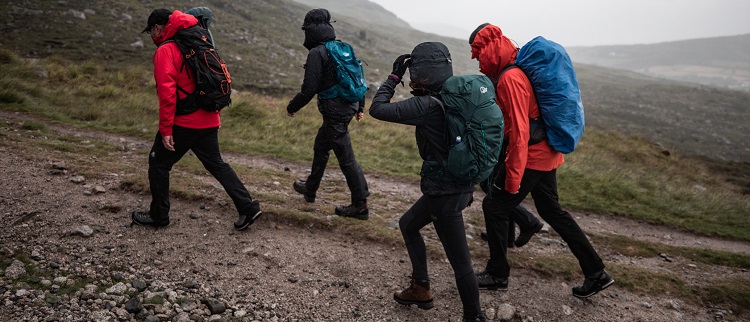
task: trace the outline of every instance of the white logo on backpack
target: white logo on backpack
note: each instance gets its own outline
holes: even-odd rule
[[[483,86],[481,87],[480,88],[480,92],[483,94],[487,93],[488,89],[488,88]]]

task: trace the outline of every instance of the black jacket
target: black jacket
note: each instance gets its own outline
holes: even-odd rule
[[[305,71],[303,83],[300,91],[289,103],[287,107],[287,113],[295,113],[311,101],[316,94],[337,84],[338,80],[336,70],[329,58],[327,51],[325,47],[325,43],[336,39],[335,31],[330,22],[330,13],[325,9],[313,9],[307,13],[302,28],[305,33],[304,45],[309,51],[304,67]],[[361,111],[364,104],[364,100],[357,106],[341,100],[333,99],[336,101],[346,105],[350,105]],[[324,104],[319,101],[319,109],[323,105],[342,105],[340,104]]]
[[[394,89],[398,82],[390,76],[378,90],[373,99],[369,112],[372,117],[385,121],[415,126],[416,143],[423,162],[421,173],[421,190],[425,195],[436,196],[457,194],[474,191],[474,187],[470,184],[461,184],[450,181],[445,177],[435,179],[435,173],[441,171],[440,162],[448,157],[448,140],[445,133],[446,129],[444,113],[443,109],[437,100],[430,96],[416,96],[403,101],[392,103],[390,101],[394,94]]]

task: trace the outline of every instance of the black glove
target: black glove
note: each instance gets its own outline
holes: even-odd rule
[[[396,59],[393,64],[393,69],[392,73],[402,79],[404,75],[411,62],[410,57],[412,56],[409,54],[403,54]]]

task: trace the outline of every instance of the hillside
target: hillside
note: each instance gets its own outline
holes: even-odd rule
[[[674,80],[691,82],[737,90],[750,91],[750,34],[744,35],[678,41],[652,44],[612,46],[584,47],[575,47],[567,48],[573,60],[577,62],[607,67],[636,71],[647,75]]]
[[[746,93],[702,87],[684,83],[668,82],[627,72],[579,65],[579,80],[583,89],[588,126],[606,129],[617,129],[627,134],[638,134],[672,149],[691,154],[738,161],[750,161],[750,132],[741,120],[750,118],[750,99]],[[0,30],[5,36],[0,42],[1,46],[28,58],[58,57],[62,60],[104,62],[111,68],[134,67],[150,68],[153,49],[150,38],[140,32],[150,11],[157,7],[189,9],[182,1],[87,0],[66,2],[13,0],[7,4],[8,17],[0,24]],[[241,1],[212,0],[202,3],[214,9],[216,20],[212,26],[219,50],[232,71],[235,89],[285,96],[299,89],[306,52],[302,46],[303,34],[299,27],[310,6],[287,0]],[[366,76],[373,88],[390,73],[392,59],[412,49],[415,44],[424,41],[443,41],[451,50],[457,74],[478,72],[476,61],[470,60],[468,45],[465,40],[438,36],[413,30],[392,14],[365,0],[319,2],[312,0],[304,0],[308,3],[326,4],[333,13],[338,36],[354,46],[359,58],[367,62]]]

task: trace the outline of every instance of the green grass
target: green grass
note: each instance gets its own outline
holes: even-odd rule
[[[750,222],[746,218],[750,211],[750,201],[742,181],[730,181],[731,177],[750,178],[750,165],[736,166],[718,160],[706,161],[673,154],[664,156],[661,149],[645,140],[590,128],[576,151],[566,156],[566,162],[558,171],[560,199],[565,207],[574,210],[613,214],[686,229],[700,234],[750,241]],[[14,62],[0,66],[0,83],[7,85],[3,90],[17,97],[9,102],[0,100],[0,110],[28,112],[74,126],[151,139],[157,127],[157,105],[151,71],[146,68],[101,66],[91,62],[73,63],[58,57],[33,61],[21,59],[6,51],[0,49],[0,61]],[[288,98],[278,98],[252,93],[240,93],[234,96],[233,105],[223,111],[220,141],[223,150],[307,162],[312,159],[312,144],[322,119],[313,103],[307,106],[293,118],[286,117],[285,108]],[[417,180],[421,161],[417,151],[412,127],[382,122],[367,117],[360,122],[353,121],[349,128],[358,161],[368,175],[380,173]],[[70,144],[43,142],[53,148],[70,153],[92,153],[99,148],[99,154],[106,154],[106,147],[96,143],[82,145],[71,138]],[[203,171],[197,162],[186,160],[184,167],[194,172]],[[48,70],[48,77],[40,79],[32,70],[41,68]],[[133,178],[129,185],[142,190],[146,184]],[[27,124],[25,130],[45,131],[42,125]],[[183,192],[186,198],[196,198],[189,187]],[[335,157],[331,157],[330,168],[336,169]]]

